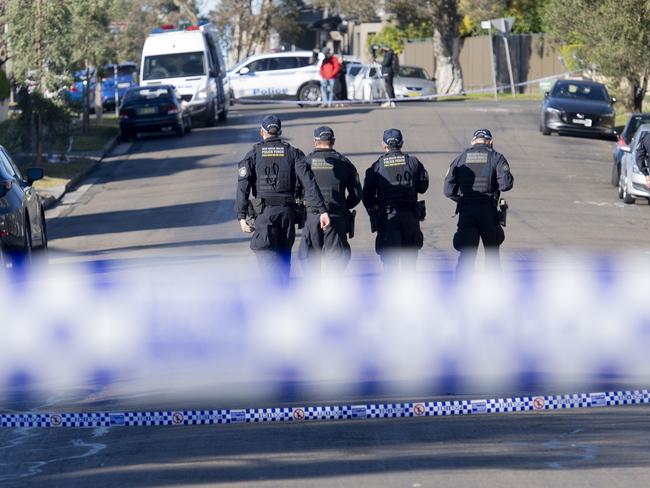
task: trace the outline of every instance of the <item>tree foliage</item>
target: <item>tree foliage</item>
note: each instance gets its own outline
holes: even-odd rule
[[[503,17],[514,17],[515,21],[513,28],[514,34],[542,32],[542,21],[541,8],[543,4],[543,0],[460,0],[460,10],[464,17],[461,28],[461,35],[465,36],[486,34],[480,26],[480,21]]]
[[[543,10],[543,19],[549,33],[558,40],[575,46],[576,61],[584,67],[596,66],[597,70],[610,79],[615,86],[624,86],[627,90],[626,107],[631,110],[641,110],[650,75],[650,56],[646,53],[650,42],[650,2],[640,2],[636,0],[548,0]],[[575,18],[580,18],[580,22],[576,22]]]

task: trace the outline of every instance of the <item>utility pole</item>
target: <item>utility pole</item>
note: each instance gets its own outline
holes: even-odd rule
[[[491,59],[491,67],[492,77],[494,89],[494,95],[495,101],[498,101],[498,95],[495,64],[495,59],[492,35],[492,21],[481,21],[481,27],[488,30],[489,41],[490,45]]]

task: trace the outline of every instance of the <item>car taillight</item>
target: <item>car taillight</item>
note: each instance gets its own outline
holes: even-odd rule
[[[173,114],[177,114],[178,112],[178,108],[174,105],[166,105],[162,107],[163,111],[170,115]]]
[[[128,111],[123,109],[122,108],[119,112],[119,118],[122,119],[128,119],[129,117]]]
[[[629,145],[628,144],[623,136],[624,135],[619,135],[617,142],[617,144],[621,149],[626,148],[624,149],[629,149]]]
[[[77,86],[75,85],[71,85],[70,90],[72,92],[77,92],[78,90]]]

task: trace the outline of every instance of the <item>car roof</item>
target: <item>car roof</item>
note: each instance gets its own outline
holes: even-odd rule
[[[584,80],[564,79],[560,79],[556,81],[556,84],[576,84],[586,86],[606,86],[602,83],[601,83],[591,80]]]
[[[273,52],[263,53],[251,56],[247,60],[262,58],[267,57],[282,57],[303,56],[307,56],[311,57],[314,53],[311,51],[281,51],[279,52]]]

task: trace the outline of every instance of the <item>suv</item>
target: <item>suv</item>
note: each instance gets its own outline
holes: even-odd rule
[[[319,101],[321,97],[321,80],[319,70],[320,54],[317,58],[312,51],[295,51],[291,52],[268,53],[252,56],[241,62],[228,72],[232,96],[233,100],[248,99],[293,99],[312,102]]]
[[[646,185],[645,175],[640,171],[636,164],[636,151],[640,139],[650,131],[650,124],[642,124],[638,129],[629,147],[625,151],[621,163],[621,172],[619,180],[619,189],[618,194],[619,198],[623,200],[625,204],[634,204],[637,197],[647,199],[650,203],[650,190]]]

